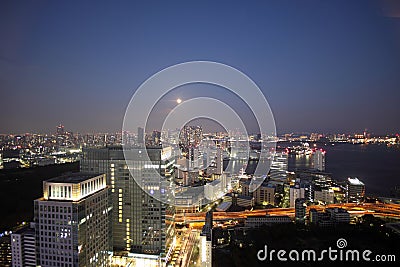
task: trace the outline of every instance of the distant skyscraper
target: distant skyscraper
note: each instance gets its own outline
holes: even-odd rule
[[[31,222],[31,224],[16,231],[11,235],[12,262],[12,267],[22,267],[37,266],[36,247],[35,228],[35,224]]]
[[[201,127],[199,126],[191,126],[185,125],[187,126],[184,126],[179,135],[179,145],[182,151],[182,152],[187,153],[187,156],[189,156],[189,152],[190,148],[197,148],[201,141],[203,137],[203,132]]]
[[[68,138],[71,137],[71,133],[66,132],[63,125],[61,125],[61,124],[57,126],[56,133],[56,139],[57,145],[58,147],[67,146],[69,142],[68,143]]]
[[[154,130],[151,134],[146,136],[146,140],[145,145],[148,146],[156,147],[160,146],[161,140],[161,133],[160,131]]]
[[[58,124],[56,131],[57,135],[63,135],[65,133],[64,128],[64,127],[61,123],[59,126]]]
[[[222,148],[220,147],[217,148],[216,163],[216,174],[222,174],[223,172],[223,157]]]
[[[313,151],[312,156],[312,168],[321,171],[325,171],[325,155],[326,151],[325,151],[321,149]]]
[[[34,213],[36,232],[38,259],[38,265],[45,267],[49,266],[109,266],[109,261],[111,249],[111,236],[109,218],[111,210],[109,203],[109,192],[106,185],[106,179],[104,174],[97,175],[82,173],[75,173],[57,177],[43,182],[43,197],[34,201]]]
[[[144,145],[144,129],[142,127],[138,127],[137,136],[137,143],[141,145]]]
[[[364,183],[357,178],[350,178],[350,176],[347,180],[346,188],[347,190],[346,194],[347,200],[347,202],[350,202],[357,203],[362,201],[365,195],[365,187]]]
[[[83,150],[83,158],[81,161],[81,170],[87,172],[97,172],[106,173],[107,177],[107,183],[111,186],[112,202],[114,210],[112,222],[113,232],[113,245],[114,251],[121,252],[143,253],[161,256],[165,254],[171,246],[174,230],[171,220],[166,220],[166,214],[173,214],[173,208],[157,200],[142,190],[130,173],[124,157],[122,147],[109,147],[105,148],[88,148]],[[161,159],[161,148],[148,148],[147,151],[151,161],[146,161],[144,155],[145,149],[133,148],[130,150],[132,165],[136,168],[132,171],[137,179],[152,180],[149,176],[148,168],[157,166],[160,175],[164,175],[167,167],[165,161]],[[157,185],[158,190],[150,191],[156,194],[165,193],[165,189],[161,186]]]

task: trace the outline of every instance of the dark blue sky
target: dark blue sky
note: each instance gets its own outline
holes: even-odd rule
[[[228,64],[244,72],[256,82],[263,91],[274,113],[278,132],[289,131],[361,131],[366,128],[375,133],[399,132],[400,66],[400,5],[390,1],[256,1],[252,2],[214,1],[142,1],[85,2],[77,1],[0,1],[0,66],[1,110],[0,133],[41,132],[54,131],[56,125],[62,122],[68,130],[83,132],[120,130],[125,109],[136,88],[151,75],[164,68],[182,62],[196,60],[209,60]]]

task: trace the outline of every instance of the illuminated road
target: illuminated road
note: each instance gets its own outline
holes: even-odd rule
[[[388,217],[400,219],[400,204],[367,203],[363,204],[344,203],[342,204],[332,204],[325,206],[307,206],[307,213],[312,208],[318,210],[322,210],[326,208],[342,208],[348,211],[351,216],[359,216],[367,214],[372,214],[379,217]],[[267,215],[276,216],[281,216],[285,215],[290,217],[294,217],[294,208],[274,208],[270,209],[264,209],[248,211],[234,212],[213,212],[213,220],[222,222],[232,220],[243,220],[250,216],[263,216]],[[193,223],[200,223],[199,226],[205,221],[205,212],[200,212],[198,213],[176,214],[175,222],[184,224]]]
[[[199,234],[200,232],[189,227],[188,229],[184,230],[179,230],[180,234],[178,235],[177,242],[171,261],[168,264],[168,266],[175,267],[185,267],[189,266],[191,257],[194,249],[197,245],[199,240]]]

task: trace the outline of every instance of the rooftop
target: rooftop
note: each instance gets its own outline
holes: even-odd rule
[[[354,178],[349,177],[348,180],[349,184],[352,185],[362,185],[363,187],[364,183],[362,182],[357,178],[356,177]]]
[[[79,172],[75,173],[71,173],[63,175],[53,178],[46,180],[46,182],[55,183],[76,183],[76,184],[97,176],[101,175],[100,173],[96,174],[90,173]]]
[[[253,198],[251,196],[239,195],[236,197],[239,199],[251,200]]]

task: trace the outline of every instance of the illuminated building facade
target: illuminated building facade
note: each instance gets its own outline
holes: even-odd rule
[[[347,202],[352,203],[358,203],[362,201],[365,195],[365,184],[357,178],[350,178],[350,176],[347,180],[346,188],[346,192]]]
[[[297,198],[295,201],[295,220],[298,222],[304,223],[304,222],[306,218],[306,207],[307,207],[306,203],[306,199],[304,198]]]
[[[200,262],[202,267],[211,267],[212,265],[212,239],[213,217],[213,213],[214,212],[210,211],[206,213],[206,217],[205,224],[202,229],[202,231],[200,235]]]
[[[187,126],[184,126],[180,133],[179,138],[179,143],[180,147],[182,150],[182,152],[188,153],[190,148],[197,148],[200,143],[203,137],[203,132],[201,127],[199,126],[191,126],[185,125]]]
[[[263,182],[253,193],[254,198],[256,203],[266,205],[266,204],[275,205],[275,186],[269,184],[265,182]]]
[[[104,174],[99,175],[83,173],[74,173],[53,178],[43,182],[43,197],[34,201],[34,214],[37,250],[37,264],[44,267],[49,266],[108,266],[109,262],[111,249],[109,219],[111,209],[109,203],[109,192],[106,183],[106,178]]]
[[[322,150],[323,149],[320,149],[313,151],[312,156],[312,168],[321,171],[325,171],[325,157],[326,151]]]
[[[285,152],[276,152],[273,158],[273,160],[271,164],[270,171],[269,175],[271,180],[280,181],[285,181],[287,177],[288,165],[288,154]]]
[[[11,248],[11,235],[8,233],[4,234],[1,234],[0,239],[0,266],[2,266],[6,267],[11,266],[12,259]]]
[[[23,267],[36,266],[36,249],[35,228],[35,224],[30,222],[30,225],[24,227],[18,230],[11,234],[11,239],[12,261],[12,267]]]
[[[159,201],[145,192],[137,183],[133,177],[132,174],[138,179],[142,179],[148,182],[145,186],[154,186],[154,190],[149,192],[156,194],[165,194],[165,187],[154,179],[152,171],[156,170],[160,175],[165,176],[169,169],[174,164],[161,160],[167,156],[161,148],[148,148],[147,152],[150,158],[150,161],[145,160],[144,153],[144,149],[134,148],[130,150],[130,164],[133,169],[131,174],[125,160],[123,151],[121,146],[98,148],[91,148],[83,149],[83,158],[81,162],[81,171],[106,173],[107,177],[107,182],[110,186],[111,190],[113,210],[112,220],[113,244],[113,251],[123,255],[140,254],[155,255],[162,259],[168,252],[171,247],[174,232],[173,217],[173,208]]]
[[[290,187],[289,193],[290,207],[295,207],[295,203],[296,199],[301,198],[305,198],[305,188],[299,187],[301,186],[297,184],[294,186]]]

